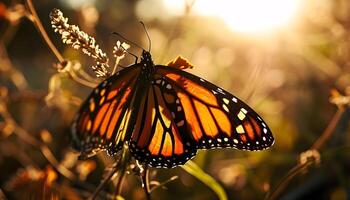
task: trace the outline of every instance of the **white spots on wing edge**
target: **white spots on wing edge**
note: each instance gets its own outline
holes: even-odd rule
[[[245,133],[244,129],[242,125],[238,125],[236,128],[237,133],[241,134]]]
[[[229,104],[229,100],[227,98],[223,98],[223,102],[226,104]]]
[[[241,108],[241,111],[245,114],[247,114],[247,110],[243,108]]]
[[[228,107],[224,104],[222,106],[224,110],[228,113],[229,113],[229,111]]]
[[[237,116],[242,122],[243,118],[244,120],[248,111],[245,109],[243,108],[242,107],[237,115]]]

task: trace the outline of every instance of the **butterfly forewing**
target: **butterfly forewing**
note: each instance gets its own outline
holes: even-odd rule
[[[228,92],[201,78],[181,70],[164,66],[157,66],[157,75],[165,78],[174,89],[184,111],[187,127],[191,136],[196,142],[198,148],[207,149],[222,147],[231,147],[239,149],[254,150],[260,150],[265,149],[272,145],[274,141],[271,132],[262,119],[256,112],[243,102]]]
[[[97,86],[84,103],[72,124],[72,132],[74,147],[82,152],[80,158],[85,158],[92,155],[97,151],[103,149],[107,149],[110,153],[114,153],[121,147],[125,137],[124,133],[126,121],[128,120],[130,113],[127,111],[130,106],[131,99],[140,70],[139,64],[134,66],[127,68],[110,77]]]

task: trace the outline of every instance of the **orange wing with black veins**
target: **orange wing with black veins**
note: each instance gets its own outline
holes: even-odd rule
[[[140,71],[140,65],[135,65],[122,70],[104,81],[100,85],[96,87],[85,102],[76,116],[71,128],[74,147],[81,152],[81,159],[94,155],[97,151],[105,149],[111,154],[116,153],[120,148],[125,136],[124,132],[126,128],[124,126],[129,118],[130,113],[127,111],[130,106],[132,95],[135,88],[136,81]]]

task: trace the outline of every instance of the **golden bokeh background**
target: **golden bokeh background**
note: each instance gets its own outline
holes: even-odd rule
[[[40,19],[51,40],[66,59],[79,61],[83,69],[94,76],[90,67],[93,63],[92,59],[62,43],[60,36],[51,29],[49,15],[52,8],[59,8],[69,20],[69,24],[75,24],[88,34],[94,36],[101,47],[110,56],[117,40],[123,40],[110,33],[116,31],[143,47],[148,49],[148,39],[139,21],[143,21],[147,26],[152,42],[152,55],[156,64],[164,64],[180,55],[188,59],[194,66],[189,72],[200,76],[229,91],[246,102],[264,118],[273,132],[276,142],[272,148],[259,152],[250,152],[227,149],[201,151],[193,160],[223,187],[229,199],[264,199],[277,188],[283,188],[279,195],[279,199],[349,199],[349,112],[347,108],[350,94],[350,2],[345,0],[307,0],[248,0],[218,1],[202,0],[136,0],[128,1],[86,0],[39,0],[33,2]],[[60,76],[58,81],[50,88],[49,82],[58,71],[52,66],[58,62],[29,18],[25,17],[27,8],[22,1],[8,0],[0,3],[0,84],[3,100],[16,123],[34,137],[45,142],[45,137],[51,138],[47,144],[60,164],[80,175],[89,187],[84,188],[64,176],[53,166],[57,176],[51,188],[62,196],[70,191],[77,200],[90,192],[99,184],[106,165],[114,161],[102,154],[92,159],[94,164],[75,162],[70,166],[67,160],[75,158],[70,147],[70,123],[80,101],[85,99],[92,89],[78,84],[66,76]],[[13,183],[22,171],[34,168],[38,171],[47,169],[52,164],[38,147],[21,138],[15,125],[9,125],[3,114],[0,118],[0,193],[9,199],[22,199],[16,192],[27,193],[30,188]],[[216,194],[202,182],[179,168],[168,170],[151,170],[152,179],[161,182],[175,175],[180,177],[151,193],[152,199],[217,199]],[[301,170],[285,185],[281,186],[291,168],[297,165],[303,152],[310,150],[328,128],[329,135],[318,149],[317,153],[310,156],[310,160],[320,157],[320,161]],[[122,196],[126,199],[145,199],[140,180],[131,173],[124,182]],[[134,58],[128,55],[120,63],[125,66],[133,64]],[[336,105],[330,102],[331,92],[342,101]],[[45,99],[53,86],[56,92],[51,100]],[[141,51],[131,45],[130,51],[140,56]],[[104,189],[113,195],[113,184]],[[85,177],[78,164],[88,169]],[[334,122],[340,109],[342,112]],[[76,104],[70,98],[76,99]]]

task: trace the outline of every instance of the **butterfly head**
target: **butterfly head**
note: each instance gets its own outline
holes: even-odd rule
[[[143,62],[147,64],[151,64],[153,65],[152,57],[151,56],[150,52],[149,52],[145,50],[143,50],[141,58],[141,62]]]

